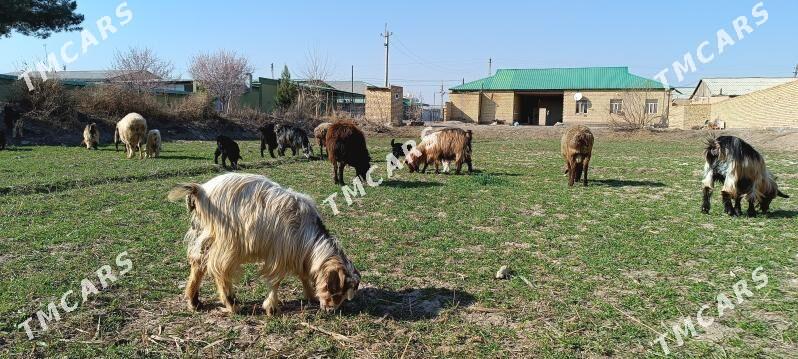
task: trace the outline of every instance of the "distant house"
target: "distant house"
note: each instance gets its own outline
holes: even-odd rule
[[[747,77],[745,78],[712,78],[702,79],[692,93],[688,103],[672,108],[669,121],[671,127],[684,129],[699,128],[710,122],[725,128],[798,128],[798,113],[794,108],[794,99],[798,97],[798,78],[782,78]]]
[[[450,89],[449,101],[445,110],[446,120],[453,120],[477,123],[491,123],[495,121],[514,122],[524,125],[534,125],[549,126],[557,123],[607,125],[612,114],[619,114],[634,103],[649,114],[658,117],[666,118],[669,105],[669,90],[659,82],[631,74],[626,67],[589,67],[581,68],[507,69],[500,69],[492,76],[463,84]],[[629,101],[629,96],[636,96],[635,101]]]
[[[116,82],[126,82],[133,78],[137,81],[151,81],[155,83],[154,87],[156,91],[180,93],[185,92],[195,92],[194,80],[176,79],[163,79],[155,75],[148,71],[138,71],[100,70],[91,70],[89,71],[55,71],[45,73],[48,79],[55,78],[65,83],[79,86],[83,85],[106,84]],[[37,71],[32,71],[27,74],[31,78],[41,78],[41,74]],[[5,74],[17,78],[24,72],[18,71]]]
[[[671,100],[673,105],[682,105],[690,102],[692,95],[695,90],[695,86],[691,87],[676,87],[672,89],[671,96]]]
[[[340,111],[350,113],[355,116],[362,115],[365,111],[365,88],[362,89],[364,93],[350,92],[351,85],[350,81],[323,81],[293,80],[300,90],[304,89],[314,91],[318,91],[322,99],[321,113],[325,113],[333,111]],[[240,97],[239,102],[248,107],[267,113],[272,112],[276,107],[276,95],[281,80],[259,77],[257,80],[252,82],[248,91]],[[330,85],[333,83],[341,88]],[[343,86],[344,82],[350,85]]]
[[[742,77],[738,78],[708,78],[702,79],[696,87],[690,98],[693,103],[714,103],[774,87],[797,80],[796,78],[788,77],[775,77],[771,78],[765,77]]]

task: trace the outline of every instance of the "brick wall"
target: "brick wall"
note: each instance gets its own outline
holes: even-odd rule
[[[724,121],[727,128],[756,128],[779,127],[798,127],[798,112],[795,107],[795,100],[798,96],[798,81],[794,81],[785,84],[712,104],[711,109],[710,119],[714,120],[718,119]]]
[[[506,92],[485,92],[483,93],[480,123],[491,123],[497,120],[502,120],[506,123],[511,123],[514,119],[515,94],[511,91]]]
[[[663,116],[667,113],[668,96],[666,91],[658,91],[630,93],[623,91],[580,91],[583,95],[583,100],[589,100],[589,106],[587,114],[576,114],[576,102],[573,95],[578,91],[564,91],[563,102],[563,123],[568,124],[607,125],[610,119],[610,100],[617,99],[623,99],[629,96],[634,96],[639,95],[643,99],[658,100],[658,115]]]
[[[707,104],[688,104],[684,105],[671,106],[668,125],[672,128],[683,129],[691,129],[695,127],[700,127],[704,125],[706,120],[710,120],[711,105]]]
[[[403,88],[399,86],[391,86],[391,88],[373,87],[367,87],[366,92],[366,103],[365,116],[370,121],[379,122],[396,126],[401,126],[404,117],[403,108]]]
[[[449,101],[451,105],[447,120],[476,123],[479,117],[479,104],[480,100],[478,92],[467,92],[465,93],[453,93],[449,95]]]

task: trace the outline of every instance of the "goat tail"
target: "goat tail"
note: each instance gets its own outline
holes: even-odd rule
[[[779,190],[777,190],[777,196],[784,198],[790,198],[790,196],[785,194]]]
[[[194,183],[183,183],[178,185],[168,192],[168,201],[175,202],[185,197],[187,207],[190,212],[195,210],[198,203],[202,203],[207,202],[207,195],[200,184]]]
[[[114,131],[113,139],[115,146],[117,152],[119,149],[119,145],[118,147],[119,141],[119,130],[117,126]]]

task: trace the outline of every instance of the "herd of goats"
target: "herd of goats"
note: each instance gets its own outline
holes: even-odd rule
[[[187,253],[191,268],[184,294],[191,310],[200,308],[199,287],[206,272],[214,279],[220,300],[228,312],[238,312],[232,284],[244,263],[261,263],[260,271],[272,288],[262,305],[269,316],[279,310],[278,286],[287,275],[299,277],[308,301],[318,301],[322,310],[333,310],[354,297],[360,282],[360,275],[335,238],[329,233],[313,200],[306,195],[283,187],[261,175],[228,172],[206,182],[179,184],[169,192],[168,198],[173,201],[184,199],[191,218],[185,237],[188,244]],[[732,216],[742,215],[741,200],[748,200],[748,216],[756,216],[758,207],[764,213],[768,212],[771,201],[777,197],[789,198],[779,190],[761,155],[742,139],[730,135],[707,140],[704,156],[705,162],[702,211],[708,214],[715,181],[723,183],[722,196],[725,212]],[[393,157],[404,157],[410,172],[425,172],[428,164],[433,163],[437,173],[454,161],[458,175],[464,163],[472,173],[472,132],[458,128],[428,128],[423,130],[418,145],[391,142]],[[358,177],[365,181],[371,162],[364,133],[351,120],[320,124],[313,133],[322,155],[325,148],[333,169],[334,183],[344,185],[343,169],[347,165],[353,167]],[[560,141],[569,187],[581,180],[584,186],[588,186],[588,171],[595,137],[588,127],[579,125],[568,128]],[[147,121],[140,115],[132,112],[118,122],[114,135],[114,144],[124,143],[127,158],[132,158],[137,150],[141,157],[158,157],[162,142],[159,130],[147,130]],[[260,128],[262,158],[266,148],[273,158],[275,149],[281,157],[289,148],[295,156],[299,150],[309,159],[313,153],[308,134],[299,127],[269,124]],[[214,162],[221,156],[223,167],[228,160],[235,170],[241,157],[238,144],[227,136],[218,136]],[[87,148],[97,148],[100,134],[95,123],[84,128],[83,143]]]

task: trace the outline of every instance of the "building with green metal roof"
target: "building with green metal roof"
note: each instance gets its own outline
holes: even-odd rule
[[[597,125],[607,124],[612,116],[620,116],[631,111],[640,111],[651,117],[666,118],[670,92],[662,83],[630,73],[626,67],[585,67],[581,68],[501,69],[491,76],[450,88],[450,100],[447,106],[446,119],[478,123],[492,123],[496,121],[534,125],[553,125],[559,122],[570,124],[579,123]]]

